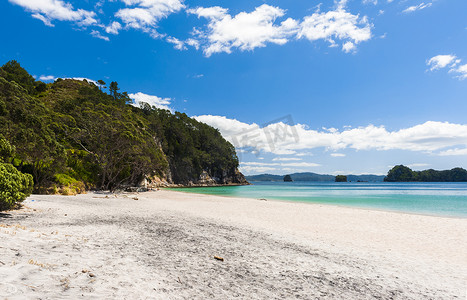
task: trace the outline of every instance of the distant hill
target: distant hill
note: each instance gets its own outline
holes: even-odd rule
[[[335,182],[335,176],[333,175],[312,173],[313,172],[303,172],[301,173],[297,173],[289,174],[293,181],[307,181],[330,182]],[[346,175],[348,180],[353,182],[360,181],[383,182],[385,175],[370,175]],[[247,181],[267,181],[276,182],[283,181],[284,175],[261,174],[259,175],[246,176]]]
[[[271,182],[279,181],[283,181],[283,177],[285,176],[279,175],[265,174],[261,174],[259,175],[246,176],[244,177],[248,180],[246,181],[273,181]]]

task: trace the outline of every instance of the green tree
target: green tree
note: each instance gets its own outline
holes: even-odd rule
[[[101,91],[103,86],[103,88],[107,88],[105,86],[106,83],[102,80],[101,79],[96,82],[99,84],[99,88]]]
[[[3,77],[8,81],[13,81],[20,85],[30,93],[33,93],[35,90],[35,79],[23,68],[21,66],[16,60],[11,60],[2,66],[1,68],[4,72]]]
[[[109,86],[109,92],[110,94],[115,100],[118,99],[119,93],[117,92],[121,89],[118,87],[118,83],[114,81],[112,81]]]

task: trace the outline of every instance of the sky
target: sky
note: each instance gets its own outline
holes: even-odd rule
[[[229,0],[192,1],[188,0],[115,0],[81,1],[59,0],[7,0],[0,3],[0,65],[14,59],[40,80],[51,83],[57,78],[73,78],[94,80],[117,81],[122,91],[127,91],[136,104],[146,102],[157,107],[182,112],[219,129],[223,136],[235,145],[240,161],[240,169],[244,174],[310,172],[333,174],[385,174],[393,165],[404,164],[416,170],[467,167],[467,0],[339,0],[335,1]]]

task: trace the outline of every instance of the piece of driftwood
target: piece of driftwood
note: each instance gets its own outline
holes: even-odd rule
[[[214,259],[221,261],[224,261],[224,258],[218,256],[214,256]]]

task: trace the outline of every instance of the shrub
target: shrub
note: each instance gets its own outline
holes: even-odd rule
[[[82,193],[85,193],[85,186],[83,182],[76,179],[66,174],[55,174],[54,179],[59,186],[54,188],[54,193],[56,193],[64,195],[74,195]]]
[[[14,166],[10,164],[0,163],[0,210],[5,210],[13,208],[17,203],[21,202],[27,198],[31,194],[33,187],[33,177],[29,174],[24,174],[17,170]]]

